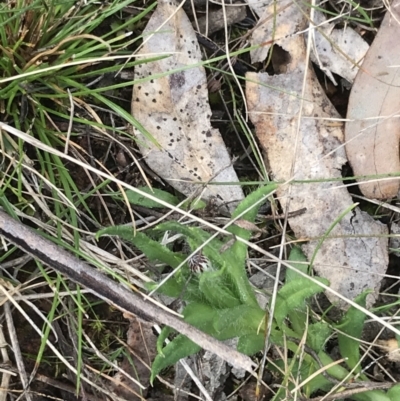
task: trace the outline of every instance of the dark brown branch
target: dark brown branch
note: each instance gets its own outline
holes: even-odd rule
[[[105,275],[60,247],[41,236],[35,231],[16,221],[0,210],[0,234],[24,251],[78,284],[88,288],[92,293],[121,310],[140,316],[152,321],[170,326],[180,333],[185,335],[201,347],[214,353],[237,368],[242,368],[249,372],[253,372],[254,363],[249,357],[242,354],[185,322],[181,319],[165,310],[138,294],[115,282]]]

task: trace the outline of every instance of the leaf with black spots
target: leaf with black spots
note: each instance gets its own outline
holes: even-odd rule
[[[203,199],[216,198],[219,204],[228,202],[228,209],[232,210],[244,196],[240,185],[215,185],[215,182],[238,182],[229,154],[218,130],[213,128],[210,121],[211,113],[208,98],[206,75],[203,67],[198,65],[201,61],[201,54],[195,33],[185,13],[172,2],[160,1],[143,34],[144,42],[139,54],[166,56],[154,61],[136,66],[132,103],[132,114],[155,139],[156,144],[136,128],[135,133],[138,140],[138,145],[148,165],[162,178],[179,191],[188,196],[200,194]],[[213,185],[205,185],[212,180]]]

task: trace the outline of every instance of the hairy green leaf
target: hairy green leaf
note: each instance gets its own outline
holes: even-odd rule
[[[201,292],[198,287],[198,281],[193,279],[189,280],[183,275],[179,271],[173,276],[171,277],[164,283],[159,287],[159,284],[153,282],[145,284],[145,288],[149,291],[155,291],[157,292],[173,298],[180,298],[186,301],[193,302],[205,302],[204,296]]]
[[[331,365],[331,366],[328,370],[327,368],[327,373],[333,377],[338,380],[343,380],[347,378],[347,380],[352,380],[353,376],[351,374],[349,377],[349,373],[345,368],[338,364],[334,364],[333,362],[334,362],[332,358],[325,352],[324,351],[320,351],[319,353],[318,351],[318,357],[323,366]]]
[[[317,352],[322,351],[327,340],[332,334],[332,328],[326,322],[322,321],[317,322],[309,325],[307,333],[307,345],[315,351]]]
[[[253,355],[260,351],[264,348],[265,336],[264,338],[265,333],[260,334],[255,333],[251,334],[248,334],[240,336],[238,341],[237,350],[242,353],[248,355]]]
[[[153,200],[149,199],[144,195],[139,194],[131,190],[126,190],[126,195],[130,203],[136,205],[142,206],[150,208],[160,208],[164,206],[157,202]],[[151,195],[174,206],[178,205],[179,201],[177,197],[173,195],[168,192],[155,188],[150,188],[146,186],[142,187],[137,188],[143,192]]]
[[[222,318],[227,320],[227,316],[222,316],[224,311],[219,310],[205,304],[197,303],[191,303],[183,310],[184,319],[186,322],[211,335],[220,340],[228,339],[237,336],[236,332],[231,332],[224,330],[218,333],[214,327]],[[193,354],[199,351],[200,347],[195,344],[185,336],[179,335],[174,339],[170,343],[160,350],[163,353],[158,355],[153,362],[151,380],[153,381],[156,375],[163,369],[176,363],[180,359]],[[249,354],[255,353],[263,347],[257,348],[259,344],[263,344],[263,335],[256,336],[244,336],[239,341],[243,346],[242,353],[246,348]],[[225,311],[229,314],[230,310]]]
[[[371,390],[373,391],[364,392],[361,394],[355,394],[349,398],[357,401],[398,401],[398,398],[391,399],[384,391],[380,390]]]
[[[186,337],[187,336],[179,335],[163,348],[159,350],[159,353],[156,357],[152,365],[151,381],[153,381],[155,376],[163,369],[174,364],[180,360],[180,359],[198,352],[201,348]],[[186,322],[211,335],[215,334],[213,323],[217,316],[217,311],[208,305],[194,302],[185,307],[183,312],[184,318]]]
[[[323,288],[317,284],[305,278],[300,278],[295,281],[292,281],[286,284],[279,290],[274,315],[275,319],[278,325],[281,327],[284,320],[290,311],[294,311],[298,308],[302,309],[306,299],[318,293],[323,292]],[[326,279],[316,278],[316,280],[327,285],[328,285],[328,281]]]
[[[193,251],[202,245],[211,237],[211,234],[197,227],[190,227],[173,221],[161,223],[154,229],[161,231],[171,231],[179,233],[185,236],[188,243]],[[206,256],[213,262],[221,267],[222,267],[224,263],[224,259],[221,255],[219,249],[223,246],[222,242],[215,238],[207,244],[202,250],[201,252]]]
[[[167,326],[161,330],[161,331],[158,338],[157,339],[157,344],[156,342],[157,348],[157,352],[163,356],[164,356],[163,351],[164,343],[170,334],[172,331],[173,333],[173,329]]]
[[[232,276],[232,281],[237,289],[236,291],[240,296],[242,303],[255,306],[258,305],[254,292],[248,280],[245,268],[245,263],[247,255],[247,245],[239,241],[235,241],[233,245],[226,251],[222,254],[226,261],[228,274]],[[250,222],[254,222],[259,209],[262,203],[260,201],[268,196],[277,186],[272,183],[258,189],[246,197],[238,206],[232,215],[233,219],[238,216],[247,209],[250,209],[240,218]],[[236,225],[232,225],[227,230],[235,236],[238,236],[246,240],[251,239],[251,232]]]
[[[187,199],[182,203],[181,208],[185,210],[195,210],[204,209],[207,205],[207,203],[201,199],[197,199],[191,200],[193,199]]]
[[[311,377],[316,370],[316,368],[313,360],[306,355],[299,364],[299,359],[288,358],[288,359],[284,361],[282,359],[276,360],[272,363],[268,364],[268,368],[275,374],[280,375],[282,371],[289,372],[291,377],[296,377],[297,381],[300,382]],[[318,390],[328,390],[332,387],[332,383],[327,380],[322,374],[316,376],[310,381],[302,387],[302,393],[304,397],[308,399],[312,393]],[[281,384],[280,390],[277,391],[276,396],[274,396],[272,400],[276,401],[285,400],[287,399],[287,392],[294,388],[294,385],[291,380],[287,380],[287,375]]]
[[[343,358],[347,358],[346,363],[350,369],[355,369],[356,373],[361,371],[360,361],[359,340],[361,336],[366,316],[362,311],[354,307],[350,307],[341,321],[335,326],[339,330],[338,335],[338,340],[340,352]],[[366,307],[366,298],[371,292],[370,290],[364,292],[356,297],[355,302],[362,307]]]
[[[96,239],[104,235],[116,235],[131,242],[151,260],[157,260],[165,263],[174,268],[181,264],[185,259],[184,255],[172,251],[158,242],[151,239],[146,235],[137,231],[136,234],[131,226],[113,226],[101,230],[96,233]]]
[[[188,356],[200,351],[201,347],[196,344],[183,335],[179,335],[175,338],[168,344],[162,350],[163,354],[158,354],[155,359],[152,365],[151,372],[151,376],[150,381],[152,383],[159,372],[165,368],[173,365],[181,359]]]
[[[224,269],[216,271],[207,271],[201,274],[199,282],[199,287],[201,291],[204,295],[210,305],[213,305],[214,308],[224,309],[225,308],[232,308],[236,306],[240,305],[240,300],[229,287],[228,282],[228,278],[224,272]]]
[[[308,267],[307,259],[304,254],[299,247],[295,246],[290,252],[289,258],[289,262],[291,266],[307,275]],[[295,280],[303,278],[302,276],[292,269],[288,268],[286,271],[285,280],[285,284]]]
[[[387,394],[391,401],[396,401],[400,400],[400,384],[395,385],[395,386],[388,390]]]
[[[265,332],[265,320],[266,316],[264,311],[259,307],[254,307],[247,305],[241,305],[229,309],[221,310],[218,315],[219,319],[214,326],[217,332],[223,333],[224,331],[230,332],[235,336],[239,336],[242,334],[246,334],[260,332]]]
[[[232,215],[232,218],[235,218],[248,209],[250,209],[240,218],[249,221],[254,222],[255,218],[262,203],[258,201],[263,199],[266,200],[268,196],[272,192],[277,188],[277,184],[273,183],[268,184],[250,193],[243,201],[241,201]]]
[[[214,323],[218,318],[218,310],[207,304],[193,302],[186,306],[183,311],[184,319],[186,322],[209,334],[214,335],[216,332],[214,328]]]
[[[308,319],[307,312],[307,307],[306,303],[298,305],[294,308],[288,311],[288,318],[291,324],[292,329],[301,337],[306,329]],[[291,266],[304,273],[307,273],[308,269],[307,259],[299,247],[294,247],[291,251],[289,257],[289,262]],[[288,284],[297,280],[304,280],[304,277],[295,271],[287,267],[286,274],[285,283]]]
[[[327,391],[334,385],[321,374],[312,377],[314,378],[308,382],[302,390],[307,398],[316,391],[321,390],[319,391],[323,390]],[[307,355],[306,355],[301,363],[300,372],[300,378],[304,380],[312,376],[316,371],[320,369],[319,365]]]
[[[159,287],[158,288],[158,283],[150,282],[152,283],[145,283],[145,288],[149,291],[154,291],[157,287],[157,292],[173,298],[178,298],[182,293],[184,289],[184,281],[180,280],[175,277],[172,277],[169,279],[163,284]]]

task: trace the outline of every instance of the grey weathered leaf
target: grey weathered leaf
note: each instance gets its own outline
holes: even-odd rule
[[[332,82],[336,83],[332,73],[337,74],[352,83],[358,71],[357,65],[364,57],[368,49],[368,45],[358,33],[348,26],[339,30],[336,26],[335,21],[328,23],[323,13],[315,9],[310,26],[314,28],[312,54],[312,60],[325,72]],[[292,36],[300,33],[304,14],[309,15],[311,10],[309,4],[287,0],[276,2],[272,0],[266,0],[262,2],[252,0],[248,0],[250,5],[260,17],[258,28],[253,33],[251,41],[252,45],[262,45],[251,52],[252,62],[260,62],[266,58],[270,48],[274,43],[284,47],[286,42],[290,41]]]
[[[369,47],[366,41],[355,30],[348,26],[340,29],[336,27],[336,21],[327,23],[324,14],[318,11],[315,11],[313,23],[319,27],[315,30],[313,51],[311,54],[313,61],[325,72],[332,82],[336,83],[335,79],[332,74],[332,72],[344,78],[349,82],[353,82],[358,72],[358,66],[362,61]]]
[[[301,247],[310,261],[317,249],[313,266],[317,273],[330,281],[330,287],[349,299],[353,299],[367,288],[375,289],[375,293],[370,295],[367,301],[370,306],[376,298],[382,276],[386,270],[388,261],[387,241],[382,235],[387,233],[387,228],[365,213],[356,208],[353,215],[349,213],[344,216],[318,248],[319,242],[333,225],[336,219],[353,204],[351,197],[340,181],[342,165],[347,161],[343,146],[343,131],[341,125],[330,121],[340,117],[326,96],[313,71],[306,67],[306,52],[304,38],[297,36],[281,45],[290,55],[286,73],[273,76],[262,73],[247,73],[246,92],[250,118],[255,126],[257,135],[262,147],[273,178],[283,182],[293,179],[320,181],[292,184],[279,187],[278,198],[284,210],[288,206],[288,213],[305,207],[306,213],[287,219],[297,238],[308,241]],[[328,291],[327,296],[341,307],[346,307],[346,304]]]
[[[132,111],[133,115],[157,141],[159,147],[136,130],[139,147],[148,165],[161,177],[185,195],[201,194],[204,199],[215,197],[220,203],[227,202],[230,210],[244,197],[240,185],[206,185],[201,183],[216,182],[238,182],[229,154],[218,130],[213,128],[210,122],[211,112],[208,101],[207,83],[204,68],[197,65],[202,59],[195,33],[188,18],[182,9],[178,9],[174,2],[161,0],[143,33],[145,41],[139,54],[170,55],[158,61],[138,65],[135,69],[135,81],[157,74],[172,72],[168,75],[135,84],[133,90]]]

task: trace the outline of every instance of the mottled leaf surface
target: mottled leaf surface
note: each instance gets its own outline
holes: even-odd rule
[[[270,48],[273,44],[284,45],[291,40],[291,36],[298,35],[303,29],[304,15],[309,15],[310,21],[310,26],[315,26],[312,38],[313,42],[311,57],[321,70],[325,72],[332,82],[337,83],[332,73],[338,74],[350,82],[354,80],[358,70],[357,65],[364,57],[369,47],[362,37],[350,27],[341,28],[336,26],[337,20],[329,23],[324,14],[316,9],[313,14],[310,13],[311,9],[309,4],[290,0],[277,1],[273,0],[266,0],[262,2],[254,0],[248,0],[251,7],[260,17],[258,28],[253,32],[251,40],[252,45],[262,45],[251,51],[252,62],[261,62],[267,58]]]
[[[195,33],[185,13],[172,2],[163,0],[159,2],[158,6],[144,31],[145,42],[139,54],[168,55],[160,60],[141,64],[135,68],[135,81],[157,74],[169,74],[135,84],[133,89],[132,110],[133,115],[158,142],[149,141],[139,130],[135,131],[140,149],[147,163],[156,173],[179,191],[188,196],[195,194],[207,199],[213,196],[221,203],[232,202],[227,206],[231,211],[243,197],[240,185],[201,185],[210,182],[238,182],[229,154],[218,130],[213,128],[210,122],[211,112],[208,100],[207,84],[204,68],[196,65],[201,62],[201,54]]]
[[[256,133],[262,147],[273,178],[282,182],[292,179],[299,180],[321,180],[321,182],[310,182],[281,186],[277,191],[283,210],[288,204],[288,213],[304,208],[308,209],[305,213],[289,219],[289,223],[297,238],[310,239],[303,246],[303,250],[309,260],[316,254],[313,260],[313,267],[319,275],[329,280],[331,288],[348,298],[353,299],[368,288],[376,291],[368,297],[367,304],[371,305],[376,298],[381,278],[386,270],[388,261],[387,240],[381,236],[387,233],[387,228],[365,213],[356,208],[353,215],[350,211],[336,224],[329,236],[320,244],[320,240],[332,227],[339,216],[351,206],[353,202],[347,190],[340,181],[342,165],[347,162],[343,144],[343,130],[341,125],[330,121],[340,117],[327,98],[316,77],[314,72],[306,67],[306,52],[304,38],[297,36],[286,42],[284,48],[290,55],[286,73],[273,76],[263,73],[247,73],[246,92],[250,118],[256,128]],[[326,292],[328,297],[342,307],[347,305],[330,292]],[[303,83],[305,74],[306,78],[303,92]]]

